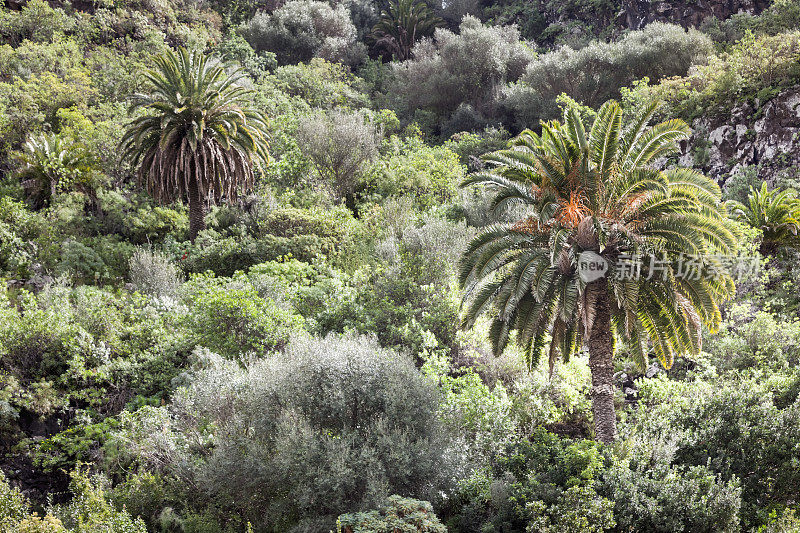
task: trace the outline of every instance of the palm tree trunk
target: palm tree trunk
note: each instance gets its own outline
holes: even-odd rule
[[[608,444],[616,439],[616,420],[613,389],[613,358],[614,344],[611,326],[611,316],[607,282],[604,277],[591,283],[596,285],[595,289],[598,294],[595,306],[595,317],[587,344],[589,355],[589,364],[592,380],[592,386],[591,395],[596,439],[603,443]]]
[[[199,232],[205,229],[205,203],[201,197],[199,188],[195,180],[190,180],[188,193],[189,207],[190,238],[193,243]]]

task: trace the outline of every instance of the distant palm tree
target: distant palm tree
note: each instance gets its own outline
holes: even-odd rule
[[[647,127],[656,106],[650,107],[623,129],[621,107],[612,100],[601,107],[588,135],[580,115],[573,109],[566,110],[563,121],[543,122],[541,135],[525,130],[508,148],[485,157],[492,169],[467,178],[466,185],[479,184],[495,189],[494,210],[516,205],[527,209],[528,215],[516,222],[492,224],[472,241],[461,260],[460,281],[465,290],[464,327],[471,327],[484,311],[491,316],[490,337],[496,355],[502,352],[513,333],[533,365],[548,345],[551,366],[559,354],[566,359],[584,346],[588,349],[596,439],[607,443],[615,439],[616,425],[613,392],[615,337],[626,340],[640,365],[645,365],[650,347],[665,367],[671,366],[675,355],[699,351],[702,324],[717,329],[721,319],[719,303],[733,293],[733,283],[730,275],[680,277],[681,252],[698,256],[729,254],[737,243],[716,183],[689,168],[658,169],[653,162],[676,151],[678,140],[688,137],[689,129],[683,121],[671,120]],[[588,258],[597,266],[607,265],[610,271],[597,278],[577,264]],[[641,266],[641,276],[623,275],[627,267],[635,267],[635,254],[658,261]]]
[[[728,204],[734,218],[752,227],[762,230],[763,236],[759,251],[764,255],[770,255],[776,252],[779,248],[787,246],[800,247],[800,199],[796,198],[795,192],[789,189],[783,190],[768,190],[766,183],[762,183],[760,189],[751,188],[747,203],[743,204],[732,200]]]
[[[91,159],[82,145],[66,141],[53,133],[43,133],[36,136],[31,136],[23,147],[23,152],[18,158],[21,165],[17,172],[29,201],[34,209],[40,209],[50,204],[57,192],[73,189],[92,195],[93,188],[90,182],[95,169]]]
[[[391,0],[387,10],[382,11],[379,22],[373,27],[372,37],[377,48],[387,51],[393,58],[402,61],[410,58],[413,46],[421,38],[432,35],[435,29],[443,25],[444,21],[432,11],[428,4],[421,0]]]
[[[180,198],[189,202],[190,234],[192,241],[205,226],[204,219],[207,203],[233,200],[240,189],[252,188],[254,180],[254,167],[268,160],[267,126],[265,117],[252,106],[251,92],[238,83],[245,76],[240,69],[221,63],[218,59],[181,48],[177,52],[169,51],[156,59],[156,68],[147,72],[145,76],[150,93],[135,95],[129,112],[141,110],[145,113],[130,122],[121,142],[124,157],[129,158],[138,169],[139,178],[158,202],[168,203]]]

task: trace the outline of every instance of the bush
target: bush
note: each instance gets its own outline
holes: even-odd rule
[[[795,30],[772,36],[757,36],[749,33],[726,52],[711,56],[705,65],[698,65],[685,76],[665,79],[656,85],[639,84],[633,92],[634,99],[643,102],[658,100],[666,104],[660,111],[666,114],[691,119],[728,112],[730,108],[740,102],[757,98],[763,103],[775,95],[783,88],[789,87],[800,79],[798,60],[800,56],[800,32]]]
[[[391,264],[403,270],[404,274],[411,277],[423,285],[434,284],[447,286],[455,274],[457,265],[463,251],[474,235],[474,230],[462,222],[454,222],[429,214],[421,217],[419,221],[399,228],[378,245],[379,254]]]
[[[708,468],[723,483],[741,485],[741,511],[742,529],[756,528],[766,522],[772,510],[793,505],[798,499],[798,471],[790,466],[800,461],[796,444],[800,438],[800,405],[797,401],[798,383],[797,376],[781,374],[765,376],[759,373],[754,377],[738,377],[727,382],[711,384],[701,382],[691,383],[675,382],[661,378],[645,380],[640,387],[641,398],[648,404],[646,414],[640,412],[635,431],[652,442],[658,442],[662,435],[674,435],[669,450],[676,466],[686,468],[699,467]]]
[[[77,471],[72,474],[70,489],[73,495],[72,501],[68,504],[51,507],[43,518],[31,512],[29,503],[17,489],[11,488],[2,472],[0,472],[0,531],[24,533],[94,533],[100,531],[107,533],[147,533],[147,529],[141,519],[133,519],[125,510],[119,511],[108,502],[103,480],[98,477],[89,477],[86,472]]]
[[[356,238],[359,227],[350,211],[343,207],[325,210],[315,207],[310,209],[280,208],[261,213],[249,221],[247,227],[231,227],[227,232],[230,236],[221,235],[211,230],[206,231],[188,251],[181,265],[186,272],[202,273],[210,270],[219,275],[231,276],[237,271],[245,271],[254,265],[287,257],[291,257],[309,263],[316,259],[326,258],[334,265],[342,267],[349,266],[359,259],[359,245]]]
[[[604,461],[598,444],[590,441],[569,441],[539,428],[528,438],[514,439],[499,449],[488,465],[463,481],[453,509],[454,513],[448,524],[452,531],[467,533],[489,531],[571,532],[580,533],[601,532],[614,526],[614,520],[611,514],[612,502],[597,494],[597,477],[602,472]]]
[[[537,127],[539,120],[555,118],[559,113],[556,98],[563,93],[580,103],[596,108],[609,99],[619,97],[619,87],[630,85],[634,80],[646,77],[653,80],[684,75],[692,65],[703,62],[713,51],[711,40],[696,30],[687,31],[678,26],[660,23],[651,23],[642,30],[630,32],[617,42],[607,43],[596,41],[578,50],[567,47],[545,54],[529,64],[519,82],[506,89],[502,102],[513,118],[515,127],[520,129]]]
[[[132,447],[141,462],[176,477],[184,482],[186,504],[209,504],[226,513],[233,512],[265,531],[326,531],[334,527],[335,517],[342,512],[377,508],[389,494],[400,492],[416,498],[431,499],[447,488],[452,459],[448,443],[437,417],[438,392],[415,368],[411,360],[381,348],[370,338],[329,336],[325,339],[294,337],[285,353],[241,366],[207,355],[206,369],[196,373],[190,386],[178,394],[169,410],[147,408],[127,417],[127,430],[120,442]],[[199,448],[183,436],[192,435]]]
[[[723,480],[705,465],[698,465],[687,467],[674,464],[676,447],[673,442],[643,443],[635,437],[626,443],[631,450],[627,456],[617,457],[602,477],[603,488],[600,492],[614,502],[614,516],[620,531],[695,532],[720,533],[741,531],[739,523],[739,508],[741,501],[741,489],[736,479]]]
[[[345,199],[350,209],[355,209],[355,194],[361,184],[361,178],[377,157],[381,133],[364,113],[348,113],[338,109],[325,114],[316,114],[300,119],[297,132],[297,140],[302,151],[311,159],[324,183],[330,188],[337,200]]]
[[[186,318],[188,326],[193,335],[194,342],[230,358],[234,358],[250,352],[263,356],[272,351],[282,349],[286,344],[292,332],[303,328],[303,319],[290,311],[277,306],[274,300],[262,297],[254,286],[242,275],[232,278],[217,278],[196,274],[183,286],[182,299],[192,309]]]
[[[422,142],[420,138],[412,137],[402,140],[394,136],[387,143],[387,155],[376,163],[368,177],[370,190],[382,197],[401,196],[407,195],[415,199],[417,206],[424,209],[445,203],[456,196],[458,186],[466,173],[456,154],[444,146],[431,147]]]
[[[314,58],[308,64],[289,65],[277,68],[273,76],[266,79],[265,84],[271,85],[287,95],[300,98],[310,107],[329,109],[340,106],[356,109],[370,106],[369,98],[362,91],[363,80],[352,75],[347,66],[336,63],[332,63],[320,58]]]
[[[394,65],[393,78],[388,94],[402,117],[411,118],[416,109],[433,112],[441,124],[448,119],[460,104],[469,104],[478,118],[474,122],[481,130],[485,125],[484,118],[493,119],[496,93],[506,82],[517,81],[534,55],[520,39],[516,27],[500,27],[484,26],[476,17],[466,16],[460,24],[459,35],[444,29],[437,29],[432,40],[423,40],[414,47],[414,58]]]
[[[447,533],[447,529],[441,523],[434,513],[430,503],[393,495],[389,497],[384,505],[379,510],[341,515],[337,520],[337,533]]]
[[[144,249],[139,249],[131,256],[129,265],[130,279],[136,290],[151,295],[161,297],[170,297],[174,296],[181,282],[178,270],[170,260],[162,254]]]
[[[257,52],[265,51],[275,53],[280,64],[285,65],[309,61],[314,56],[333,62],[340,62],[349,65],[357,65],[365,59],[366,49],[362,43],[356,41],[356,29],[351,20],[347,9],[343,4],[333,8],[328,2],[310,0],[291,0],[270,14],[263,12],[256,15],[241,31],[245,38]]]
[[[748,304],[740,304],[732,307],[722,324],[718,334],[709,338],[705,348],[712,355],[711,360],[721,372],[739,369],[757,369],[761,371],[769,369],[776,372],[797,367],[800,362],[800,320],[786,320],[765,311],[752,311]]]

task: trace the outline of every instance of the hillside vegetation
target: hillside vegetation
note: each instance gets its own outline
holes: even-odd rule
[[[0,532],[221,533],[398,533],[797,532],[800,525],[800,10],[798,0],[628,2],[624,0],[216,0],[192,2],[181,0],[8,0],[0,6]]]

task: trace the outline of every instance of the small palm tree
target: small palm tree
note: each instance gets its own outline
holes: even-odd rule
[[[377,48],[385,50],[392,57],[398,60],[403,61],[411,57],[411,51],[414,45],[419,39],[432,35],[435,29],[444,24],[441,18],[437,16],[423,0],[392,0],[387,10],[382,11],[379,22],[373,27],[372,37]]]
[[[267,126],[264,116],[252,106],[251,92],[239,84],[244,75],[240,69],[221,63],[218,59],[181,48],[177,52],[169,51],[156,59],[156,68],[147,72],[145,78],[151,92],[134,96],[130,111],[142,110],[144,115],[131,121],[121,141],[122,153],[137,167],[140,180],[157,201],[167,203],[180,199],[188,201],[191,241],[205,227],[204,220],[207,205],[211,202],[232,201],[240,190],[252,188],[254,180],[254,168],[268,160]]]
[[[465,291],[464,327],[472,327],[482,312],[491,315],[490,337],[495,353],[500,354],[513,336],[534,364],[548,345],[551,366],[558,355],[567,358],[585,346],[589,354],[596,439],[606,443],[615,439],[616,423],[613,396],[613,359],[616,338],[627,340],[640,365],[645,365],[651,348],[665,367],[670,367],[675,356],[700,350],[702,324],[717,329],[721,319],[719,303],[734,291],[730,276],[681,276],[682,253],[698,256],[730,254],[737,241],[721,200],[718,185],[690,168],[658,169],[652,162],[677,151],[677,141],[688,137],[689,129],[681,120],[671,120],[647,127],[656,106],[650,107],[623,129],[621,107],[612,100],[602,106],[588,134],[579,113],[568,108],[562,121],[543,122],[541,135],[525,130],[508,148],[485,157],[492,169],[467,178],[466,185],[480,184],[496,190],[492,208],[500,210],[513,204],[526,209],[528,215],[514,222],[489,225],[467,247],[460,266],[460,281]],[[582,271],[578,264],[588,258],[609,269],[607,273]],[[639,276],[622,275],[637,256],[647,258]]]
[[[797,234],[800,230],[800,199],[796,198],[794,190],[768,190],[766,182],[762,184],[759,190],[751,187],[747,205],[732,200],[728,204],[734,218],[752,227],[762,230],[763,236],[759,251],[764,255],[771,255],[784,246],[800,247],[800,238]]]
[[[34,209],[40,209],[50,204],[56,193],[72,189],[77,189],[89,194],[93,191],[91,181],[94,171],[94,166],[91,159],[82,145],[66,141],[57,135],[50,133],[43,133],[37,136],[31,136],[25,144],[22,153],[18,159],[21,164],[17,174],[21,179],[29,201]]]

